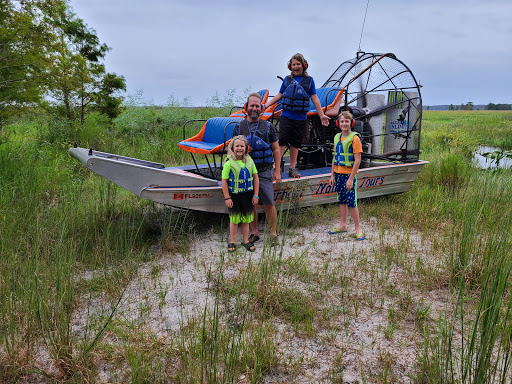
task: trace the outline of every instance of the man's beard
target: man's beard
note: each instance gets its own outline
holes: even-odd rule
[[[258,119],[260,114],[258,112],[252,111],[253,112],[248,112],[248,116],[252,119]]]

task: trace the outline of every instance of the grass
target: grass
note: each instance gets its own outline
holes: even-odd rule
[[[181,124],[187,119],[204,118],[224,112],[221,108],[194,109],[175,104],[162,108],[146,108],[134,102],[111,126],[99,115],[90,115],[83,126],[71,127],[42,115],[25,116],[4,127],[0,144],[0,382],[42,381],[55,382],[97,382],[101,366],[107,367],[109,382],[225,382],[298,381],[322,371],[327,382],[342,382],[355,374],[350,371],[351,360],[360,358],[360,381],[435,383],[504,382],[510,379],[511,302],[511,170],[482,171],[471,166],[472,151],[481,144],[512,150],[512,113],[488,111],[426,112],[423,123],[422,158],[430,161],[408,192],[400,195],[363,200],[359,203],[363,224],[372,222],[371,248],[359,249],[343,237],[308,243],[307,228],[336,220],[336,205],[292,210],[280,214],[280,229],[285,247],[265,248],[257,260],[240,251],[231,256],[217,250],[191,250],[197,238],[225,232],[227,220],[221,215],[204,216],[176,211],[146,202],[90,173],[66,155],[68,146],[74,141],[103,150],[170,164],[189,162],[172,144],[182,138]],[[198,312],[189,311],[189,303],[183,302],[179,328],[160,328],[153,323],[156,314],[164,318],[182,277],[192,286],[201,283],[201,276],[206,276],[205,299]],[[415,350],[414,364],[407,367],[408,379],[404,379],[401,350]],[[323,372],[310,347],[328,351]],[[373,319],[364,343],[354,336],[368,325],[362,319]],[[174,272],[187,265],[194,272],[184,277]],[[126,296],[138,284],[137,297]],[[210,254],[208,259],[200,259],[198,254]]]

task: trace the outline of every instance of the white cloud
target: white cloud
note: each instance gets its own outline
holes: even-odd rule
[[[204,1],[152,0],[143,2],[128,0],[73,0],[71,4],[78,16],[98,32],[100,39],[113,48],[106,60],[107,70],[125,75],[130,93],[142,89],[145,96],[163,104],[171,94],[180,99],[190,96],[194,104],[202,104],[217,91],[221,94],[230,89],[238,90],[269,88],[274,94],[280,85],[275,76],[287,74],[286,62],[293,53],[302,52],[310,64],[310,73],[320,85],[342,62],[355,56],[359,44],[366,3],[334,0],[321,0],[313,4],[294,1],[270,1],[250,2],[238,0]],[[407,65],[424,86],[422,92],[425,105],[468,102],[480,103],[497,102],[511,102],[508,95],[512,81],[508,73],[512,54],[509,47],[512,34],[509,18],[512,13],[512,5],[507,1],[459,1],[399,2],[384,0],[370,2],[360,49],[369,52],[392,52]]]

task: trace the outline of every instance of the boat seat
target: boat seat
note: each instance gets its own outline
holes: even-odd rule
[[[319,100],[322,108],[327,116],[334,117],[338,116],[344,90],[338,87],[327,87],[323,88],[318,88],[316,89]],[[310,99],[310,110],[308,113],[308,117],[313,115],[317,115],[318,113],[312,101]]]
[[[322,108],[327,116],[332,117],[336,117],[338,116],[343,94],[344,93],[344,89],[337,87],[327,87],[323,88],[317,88],[316,91]],[[274,117],[279,117],[282,111],[282,101],[279,101],[277,104],[267,109],[266,113],[270,115],[273,113]],[[307,114],[307,117],[310,117],[318,115],[318,113],[313,103],[310,98],[310,110]]]
[[[215,117],[207,120],[202,127],[198,134],[188,139],[182,141],[178,143],[178,147],[190,153],[209,155],[224,152],[228,144],[232,137],[233,130],[236,123],[242,121],[242,118],[238,117]]]

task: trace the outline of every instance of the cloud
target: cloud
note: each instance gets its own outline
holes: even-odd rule
[[[367,52],[392,52],[407,65],[424,86],[422,90],[425,105],[468,102],[487,103],[501,97],[501,102],[507,102],[505,92],[510,88],[509,69],[512,53],[508,48],[512,35],[509,18],[512,13],[512,5],[507,1],[468,1],[463,3],[435,0],[427,2],[413,1],[402,3],[389,0],[370,2],[361,39],[361,33],[367,2],[340,2],[336,0],[321,0],[307,7],[290,0],[278,1],[263,0],[257,3],[234,0],[207,1],[169,0],[138,1],[128,0],[72,0],[71,5],[79,16],[98,32],[100,39],[113,48],[106,60],[107,70],[125,75],[130,93],[140,89],[156,102],[164,103],[172,93],[179,99],[189,96],[194,104],[201,105],[215,93],[235,89],[239,92],[269,88],[274,95],[281,85],[275,76],[287,74],[286,63],[295,52],[303,53],[310,64],[310,73],[321,85],[342,62],[355,56],[361,40],[361,49]]]

